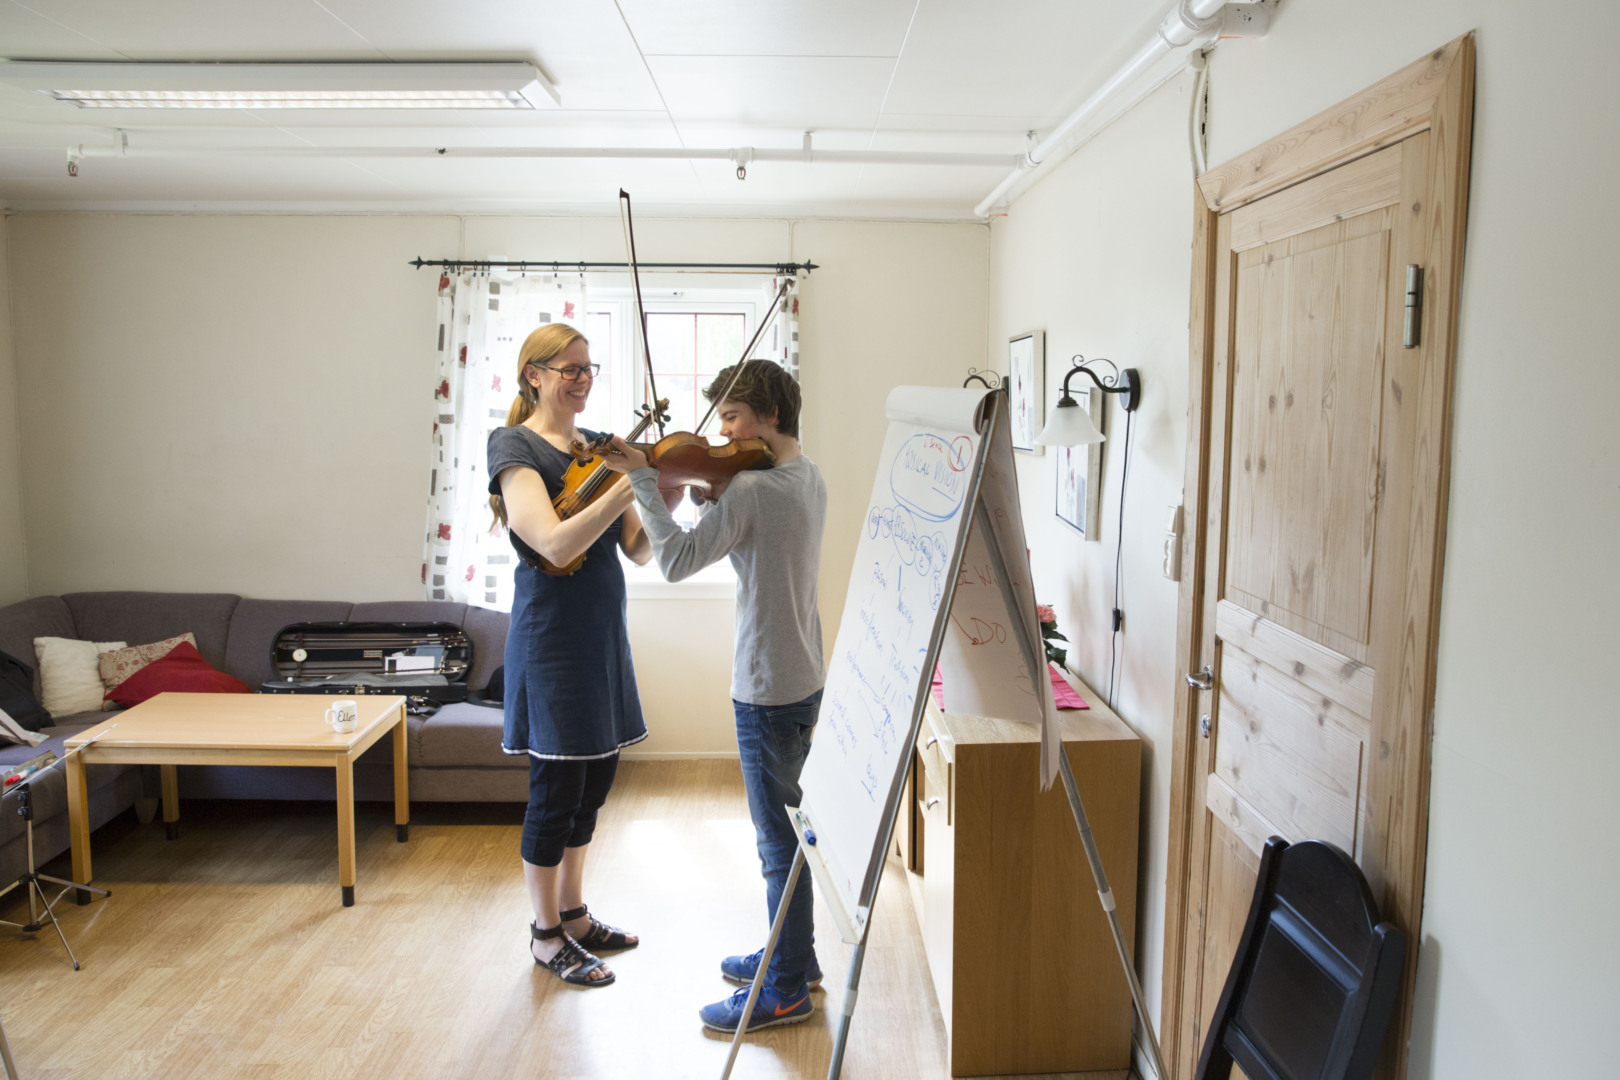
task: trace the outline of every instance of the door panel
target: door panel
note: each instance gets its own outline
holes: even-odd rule
[[[1215,773],[1287,837],[1322,839],[1354,854],[1365,740],[1327,717],[1328,710],[1300,700],[1290,677],[1228,645],[1223,650]]]
[[[1367,659],[1376,499],[1385,306],[1390,274],[1389,255],[1394,212],[1387,207],[1252,249],[1238,256],[1229,481],[1226,599],[1362,663]],[[1379,155],[1398,177],[1398,146]],[[1332,174],[1300,187],[1327,183]]]

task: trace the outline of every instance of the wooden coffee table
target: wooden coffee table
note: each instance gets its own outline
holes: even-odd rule
[[[397,841],[407,841],[409,816],[405,700],[398,696],[359,696],[357,725],[352,732],[336,733],[324,721],[324,711],[336,695],[208,694],[163,693],[65,740],[66,751],[94,742],[67,759],[67,784],[73,881],[84,885],[92,881],[85,764],[100,763],[159,764],[161,776],[163,817],[170,840],[176,836],[179,810],[176,765],[331,766],[336,772],[339,868],[343,907],[353,906],[356,875],[353,764],[361,754],[392,730]]]

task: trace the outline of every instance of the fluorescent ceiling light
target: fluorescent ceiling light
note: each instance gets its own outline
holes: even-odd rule
[[[31,90],[82,108],[293,109],[530,109],[560,105],[557,89],[532,65],[525,63],[84,63],[13,61],[0,63],[0,82]]]

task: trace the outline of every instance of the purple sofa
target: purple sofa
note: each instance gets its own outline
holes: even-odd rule
[[[481,690],[502,661],[509,618],[506,614],[459,603],[425,601],[366,603],[248,599],[228,594],[89,592],[32,598],[0,609],[0,649],[37,668],[33,639],[46,636],[142,644],[192,631],[201,654],[211,664],[255,688],[272,677],[271,647],[275,634],[290,623],[312,621],[442,621],[461,626],[474,645],[469,687]],[[413,801],[527,801],[528,760],[501,753],[502,712],[472,702],[445,706],[429,718],[407,718],[410,795]],[[335,777],[331,769],[263,767],[185,766],[178,769],[181,798],[335,799]],[[92,830],[157,791],[155,767],[96,765],[86,769]],[[65,783],[60,762],[34,786],[36,860],[41,864],[69,847]],[[392,801],[392,740],[381,740],[355,766],[356,799]],[[14,880],[26,867],[24,823],[16,811],[15,795],[0,796],[0,881]],[[107,712],[57,718],[40,747],[0,746],[0,767],[17,763],[47,749],[63,754],[62,740],[109,717]]]

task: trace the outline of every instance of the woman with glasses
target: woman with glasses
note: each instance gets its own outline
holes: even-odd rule
[[[520,557],[505,655],[504,752],[529,755],[530,797],[523,828],[522,861],[532,907],[531,950],[534,960],[571,985],[608,986],[616,977],[594,953],[633,947],[639,939],[594,918],[584,902],[582,881],[588,843],[615,775],[620,749],[646,737],[627,636],[625,580],[616,548],[640,565],[648,561],[652,549],[634,508],[630,484],[622,477],[583,511],[561,521],[551,504],[573,459],[567,448],[598,434],[574,426],[591,393],[598,365],[591,363],[585,337],[561,323],[539,327],[525,340],[518,358],[518,394],[504,426],[491,433],[488,443],[491,506]],[[566,566],[584,552],[584,561],[572,575],[552,576],[540,570],[542,557],[554,567]]]

